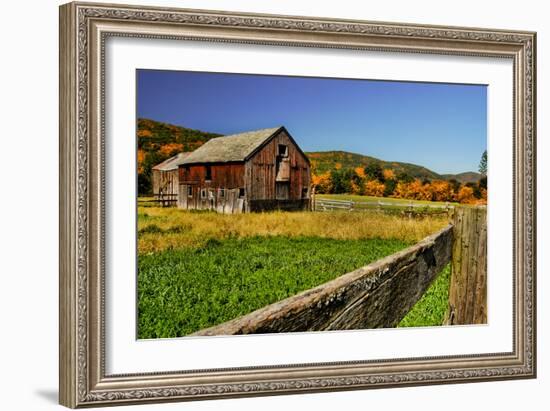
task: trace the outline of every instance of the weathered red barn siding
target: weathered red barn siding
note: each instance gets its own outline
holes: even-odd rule
[[[202,164],[198,165],[180,166],[179,169],[179,175],[180,183],[188,183],[197,184],[202,187],[213,188],[224,188],[228,189],[245,187],[244,178],[244,163],[230,163],[226,164],[211,164],[211,180],[205,180],[207,165]]]
[[[309,189],[310,181],[310,167],[307,159],[284,131],[274,137],[248,160],[245,165],[245,175],[247,200],[271,200],[276,199],[276,164],[278,152],[278,148],[279,144],[288,146],[288,154],[290,166],[290,192],[289,200],[299,200],[303,198],[303,188]]]
[[[225,163],[223,164],[208,164],[186,165],[179,167],[179,177],[180,183],[179,190],[178,207],[188,209],[216,209],[221,212],[229,212],[224,210],[231,210],[230,212],[236,212],[238,205],[237,201],[243,201],[245,199],[239,200],[239,189],[244,187],[244,163]],[[208,165],[211,169],[211,179],[206,181],[206,171]],[[223,198],[220,195],[220,189],[225,189],[225,194]],[[191,187],[191,195],[189,195],[189,187]],[[205,190],[203,197],[201,190]]]

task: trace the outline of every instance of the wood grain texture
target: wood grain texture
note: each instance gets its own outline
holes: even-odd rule
[[[59,172],[59,200],[60,204],[59,215],[59,235],[60,239],[59,262],[59,359],[59,403],[68,407],[75,407],[77,403],[78,354],[77,339],[77,297],[74,291],[77,283],[76,228],[78,223],[76,215],[76,193],[77,189],[76,178],[77,145],[76,124],[77,120],[76,107],[76,90],[74,86],[76,79],[76,22],[74,4],[68,4],[59,9],[60,26],[59,37],[60,50],[59,61],[60,68],[59,73],[60,88],[59,93],[60,100],[59,107],[59,155],[60,159]]]
[[[179,179],[181,184],[191,183],[203,188],[223,188],[230,189],[244,187],[244,163],[214,163],[209,165],[211,173],[210,180],[206,180],[206,171],[207,165],[203,164],[183,165],[179,167]]]
[[[448,226],[411,247],[335,279],[322,285],[268,306],[236,319],[198,332],[192,335],[226,335],[264,333],[381,328],[394,327],[421,297],[438,274],[451,259],[452,227]]]
[[[285,180],[289,182],[288,200],[300,200],[304,197],[308,197],[303,195],[303,189],[309,190],[310,180],[310,168],[308,159],[299,148],[292,138],[287,133],[284,129],[271,139],[247,161],[246,165],[247,185],[247,196],[249,201],[262,200],[277,200],[276,187],[278,149],[279,145],[285,145],[288,149],[288,157],[287,159],[288,175],[285,174]]]
[[[170,170],[158,170],[152,169],[152,180],[153,192],[155,199],[159,201],[160,205],[164,206],[171,205],[175,205],[176,201],[177,201],[179,181],[178,169]]]
[[[453,236],[452,269],[447,325],[461,324],[487,324],[487,213],[486,208],[462,207],[455,207],[453,222],[454,227]]]

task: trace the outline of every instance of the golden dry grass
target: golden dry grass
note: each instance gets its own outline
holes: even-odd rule
[[[409,242],[416,242],[442,228],[448,224],[446,216],[432,216],[418,219],[373,212],[278,212],[225,215],[212,212],[191,212],[174,208],[146,207],[138,207],[138,253],[142,254],[177,248],[200,247],[210,240],[256,236],[285,236],[294,237],[301,236],[340,239],[358,239],[367,238],[397,239]]]

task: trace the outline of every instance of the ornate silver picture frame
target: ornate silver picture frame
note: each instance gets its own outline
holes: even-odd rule
[[[151,402],[177,401],[374,388],[528,378],[536,377],[536,211],[535,207],[536,167],[536,33],[529,32],[327,19],[88,3],[70,3],[60,7],[60,362],[60,403],[70,408]],[[511,351],[480,354],[257,366],[111,375],[106,373],[105,258],[105,208],[110,206],[105,201],[105,115],[106,86],[104,73],[106,61],[105,42],[114,37],[245,44],[253,45],[342,49],[434,55],[469,56],[507,59],[513,63],[513,113],[513,180],[509,183],[513,194],[513,347]]]

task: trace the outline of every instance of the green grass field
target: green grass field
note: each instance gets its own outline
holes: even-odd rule
[[[448,300],[451,272],[451,268],[449,263],[441,272],[424,295],[407,314],[398,325],[398,327],[409,327],[432,326],[442,325],[444,321],[448,305]]]
[[[378,213],[304,212],[281,212],[223,215],[212,212],[190,212],[172,208],[161,208],[140,199],[138,203],[138,338],[164,338],[182,336],[229,320],[318,285],[409,246],[447,225],[447,218],[433,215],[423,219],[412,219]],[[440,325],[441,321],[436,314],[447,309],[447,300],[443,274],[435,281],[430,290],[399,326]]]
[[[410,244],[397,240],[339,240],[305,237],[292,238],[279,236],[269,237],[263,236],[217,241],[213,239],[198,249],[169,250],[139,258],[138,290],[139,310],[139,338],[161,338],[182,336],[232,319],[326,282],[355,269],[405,248]]]

